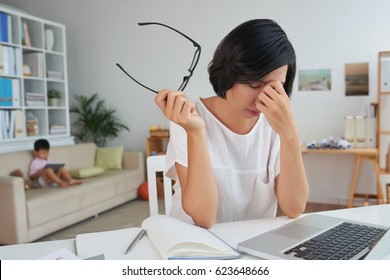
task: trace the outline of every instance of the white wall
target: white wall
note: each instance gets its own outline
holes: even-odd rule
[[[390,35],[388,31],[390,24],[390,2],[386,0],[335,0],[323,1],[301,0],[292,1],[286,0],[216,0],[212,1],[202,0],[193,1],[181,0],[77,0],[0,0],[0,2],[24,9],[31,14],[63,23],[67,27],[69,94],[91,94],[97,92],[106,99],[109,105],[116,108],[120,117],[130,128],[130,132],[124,132],[109,145],[124,144],[128,150],[144,150],[149,126],[153,124],[168,124],[153,102],[154,96],[131,81],[114,65],[119,61],[131,74],[155,89],[178,87],[190,63],[194,49],[191,44],[174,33],[158,27],[137,27],[137,21],[159,21],[177,28],[190,36],[202,46],[202,55],[197,69],[187,88],[188,95],[195,100],[201,96],[209,96],[213,94],[208,81],[207,66],[218,43],[226,33],[243,21],[254,18],[273,18],[285,29],[296,50],[298,69],[309,69],[330,68],[332,72],[332,90],[328,92],[298,92],[296,83],[291,102],[302,141],[319,140],[328,136],[343,136],[343,116],[362,114],[364,105],[377,101],[377,51],[390,50]],[[347,197],[354,161],[353,157],[307,155],[305,159],[311,190],[311,199],[335,202],[339,199],[343,201]],[[344,91],[344,63],[369,62],[369,96],[346,97]],[[372,184],[371,167],[365,167],[362,173],[361,184]]]

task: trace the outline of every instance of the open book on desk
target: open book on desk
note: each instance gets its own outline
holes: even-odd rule
[[[83,258],[104,253],[106,259],[148,259],[152,258],[175,259],[235,259],[241,257],[240,253],[208,230],[179,220],[166,215],[155,215],[146,219],[142,224],[142,228],[130,228],[106,232],[83,234],[76,236],[76,246],[78,255]],[[143,228],[148,233],[139,242],[131,252],[126,255],[126,250],[135,237]]]
[[[169,216],[163,215],[155,215],[148,218],[142,223],[142,227],[146,230],[148,236],[156,249],[164,259],[233,259],[241,257],[240,253],[214,234],[208,230],[192,224],[187,223]]]

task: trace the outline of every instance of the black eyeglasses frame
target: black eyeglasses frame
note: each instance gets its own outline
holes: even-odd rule
[[[164,24],[156,22],[142,22],[137,24],[141,26],[152,25],[159,25],[165,27],[174,31],[178,33],[193,43],[193,45],[196,49],[194,53],[192,61],[190,66],[188,70],[189,71],[189,75],[184,76],[181,84],[178,89],[179,91],[183,91],[186,87],[187,86],[189,81],[192,76],[195,69],[199,61],[199,60],[201,53],[201,46],[195,41],[183,33],[177,30],[176,29]],[[129,74],[128,73],[119,63],[115,64],[129,77],[135,82],[139,85],[150,91],[151,91],[157,94],[158,92],[155,90],[141,83]]]

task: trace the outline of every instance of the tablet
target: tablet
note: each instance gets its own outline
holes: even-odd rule
[[[54,172],[57,173],[59,169],[65,166],[65,164],[63,163],[49,163],[51,164],[46,164],[44,168],[47,169],[45,168],[49,168],[53,169]]]

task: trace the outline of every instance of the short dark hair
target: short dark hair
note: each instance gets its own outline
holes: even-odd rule
[[[216,94],[222,98],[226,98],[226,92],[236,83],[248,84],[258,81],[263,77],[278,68],[287,65],[288,67],[286,79],[284,86],[286,92],[290,97],[296,71],[296,58],[294,49],[283,30],[275,21],[268,19],[254,19],[241,24],[234,29],[220,42],[208,67],[209,79]]]
[[[34,142],[34,150],[38,152],[38,151],[42,149],[43,150],[50,150],[50,146],[49,142],[45,139],[39,139]]]

